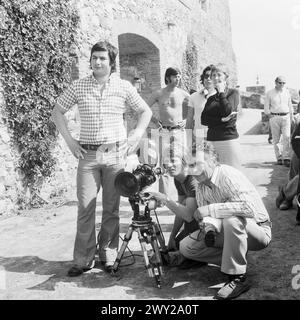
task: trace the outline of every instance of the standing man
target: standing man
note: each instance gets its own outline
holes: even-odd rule
[[[267,92],[266,97],[264,109],[265,114],[269,116],[269,121],[272,135],[275,154],[277,160],[277,164],[281,165],[283,164],[288,167],[290,166],[290,143],[291,125],[293,117],[293,110],[291,98],[289,91],[285,87],[286,81],[283,76],[278,76],[275,80],[275,88]],[[279,147],[279,142],[282,134],[282,153]]]
[[[77,224],[77,231],[74,249],[74,265],[68,272],[68,276],[77,276],[93,267],[96,250],[95,217],[96,199],[101,185],[103,189],[102,202],[103,207],[101,229],[99,233],[99,257],[106,271],[110,272],[117,254],[119,239],[119,211],[120,197],[114,186],[114,181],[117,174],[123,171],[125,153],[131,153],[136,147],[150,121],[152,114],[151,110],[138,94],[133,86],[128,82],[119,78],[116,74],[116,65],[117,49],[108,42],[104,41],[95,44],[91,49],[90,64],[93,71],[91,75],[76,81],[59,97],[52,113],[54,121],[73,155],[78,159],[77,180],[78,213]],[[78,105],[81,122],[80,140],[76,141],[71,135],[67,127],[64,114],[76,104]],[[130,133],[127,140],[126,129],[124,125],[123,116],[128,106],[138,114],[138,120],[136,128]]]
[[[162,161],[161,157],[163,149],[167,147],[172,143],[176,144],[178,148],[181,147],[183,151],[186,144],[186,137],[184,116],[184,112],[189,105],[189,94],[183,90],[179,88],[181,77],[180,69],[171,67],[166,69],[165,76],[165,81],[166,87],[160,89],[153,93],[148,102],[149,106],[152,107],[156,104],[158,105],[159,117],[157,118],[153,116],[152,119],[153,123],[157,125],[157,129],[151,129],[148,142],[156,151],[156,158],[149,160],[154,164],[158,163],[162,166]],[[163,175],[159,181],[160,185],[159,187],[161,191],[165,191],[169,190],[171,186],[169,177]],[[144,146],[142,151],[145,162],[149,163],[147,148]]]

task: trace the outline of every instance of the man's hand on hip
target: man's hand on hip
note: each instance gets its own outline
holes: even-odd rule
[[[81,146],[77,140],[73,139],[68,143],[68,146],[71,152],[74,156],[75,158],[80,159],[84,159],[83,153],[87,153],[87,151],[83,148]]]
[[[127,143],[128,147],[127,152],[128,155],[133,153],[135,152],[140,141],[142,137],[144,132],[143,131],[139,129],[134,129],[136,130],[131,131],[128,136]]]

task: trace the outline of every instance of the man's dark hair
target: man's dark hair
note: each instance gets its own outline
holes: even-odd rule
[[[116,58],[118,54],[118,49],[106,41],[100,41],[93,45],[92,49],[91,50],[91,55],[90,59],[91,61],[92,54],[97,51],[104,51],[108,52],[108,55],[110,60],[111,72],[116,72]]]
[[[208,65],[203,71],[200,77],[201,82],[203,85],[205,77],[205,76],[208,71],[210,72],[216,67],[212,64],[210,65]]]
[[[182,73],[181,72],[178,68],[169,67],[171,68],[167,68],[165,74],[165,84],[167,85],[169,83],[169,79],[171,76],[175,76]]]

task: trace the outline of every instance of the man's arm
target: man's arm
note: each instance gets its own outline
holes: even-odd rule
[[[132,87],[130,87],[128,96],[127,101],[128,105],[133,108],[138,115],[137,123],[136,128],[132,130],[129,134],[127,141],[128,147],[127,153],[129,154],[134,152],[138,144],[147,128],[152,116],[152,112],[150,108],[147,104]]]
[[[293,116],[294,112],[292,102],[291,97],[289,94],[289,99],[288,103],[290,116],[291,124],[293,121]]]
[[[249,202],[243,201],[245,202],[231,202],[219,203],[215,203],[200,207],[194,212],[194,217],[197,221],[202,220],[202,218],[206,216],[210,216],[214,218],[221,218],[219,219],[227,218],[233,216],[238,216],[248,218],[255,218],[255,209]]]
[[[175,216],[175,217],[171,233],[169,238],[168,247],[169,250],[176,249],[175,240],[175,238],[181,228],[184,223],[184,221],[183,219],[178,217],[179,216]],[[184,196],[179,195],[178,197],[178,201],[179,203],[184,205],[185,203],[186,197]]]
[[[185,205],[176,202],[168,198],[166,195],[159,192],[149,192],[150,196],[151,198],[151,196],[165,204],[175,215],[185,221],[190,222],[194,219],[193,216],[194,213],[197,208],[197,203],[195,198],[193,197],[188,197],[187,196]]]
[[[52,112],[52,118],[58,130],[63,137],[73,155],[77,158],[84,158],[82,153],[86,153],[86,150],[82,148],[78,142],[71,135],[68,129],[66,117],[64,115],[66,112],[66,110],[57,105],[57,103]]]
[[[158,90],[159,91],[155,91],[150,97],[147,101],[147,102],[149,106],[151,110],[153,106],[156,103],[158,103],[160,91]],[[151,120],[156,126],[160,127],[160,119],[156,118],[153,114]]]

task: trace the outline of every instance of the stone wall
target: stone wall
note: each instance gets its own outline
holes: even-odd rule
[[[99,40],[107,40],[113,43],[119,50],[118,71],[122,78],[129,80],[136,76],[141,78],[142,96],[147,101],[152,92],[164,85],[164,72],[168,66],[182,67],[183,58],[188,42],[188,38],[192,40],[197,49],[198,69],[194,72],[199,75],[203,68],[208,64],[221,62],[227,65],[230,71],[230,79],[232,87],[237,83],[236,66],[235,56],[232,47],[229,5],[227,0],[151,0],[73,0],[80,14],[80,28],[78,32],[79,50],[74,58],[72,73],[73,80],[85,76],[90,73],[89,59],[91,46]],[[41,197],[47,202],[55,197],[60,196],[70,199],[76,199],[76,175],[77,161],[72,155],[62,138],[60,137],[54,154],[58,161],[57,169],[53,175],[44,185],[41,191]],[[8,135],[5,124],[0,123],[0,214],[7,213],[14,209],[18,196],[22,190],[22,183],[15,165],[16,158],[11,149]],[[80,121],[78,113],[75,109],[66,114],[68,121],[68,125],[74,137],[78,137]],[[0,107],[4,103],[0,101]]]
[[[89,65],[90,48],[93,44],[101,39],[106,39],[114,43],[120,50],[120,55],[126,49],[120,42],[120,36],[131,34],[131,51],[136,53],[148,51],[142,46],[149,46],[149,41],[159,50],[161,80],[159,84],[153,82],[153,86],[163,85],[163,73],[168,66],[174,66],[181,67],[183,54],[187,44],[188,36],[193,38],[198,50],[199,58],[199,72],[208,64],[221,62],[227,64],[231,72],[232,83],[236,83],[236,62],[232,47],[232,42],[229,5],[227,0],[207,0],[207,9],[203,11],[200,0],[179,1],[175,0],[170,1],[160,0],[151,1],[145,0],[74,0],[81,17],[81,28],[79,34],[80,47],[79,58],[79,72],[80,76],[87,74],[90,70]],[[134,43],[138,44],[136,48],[132,48]]]

